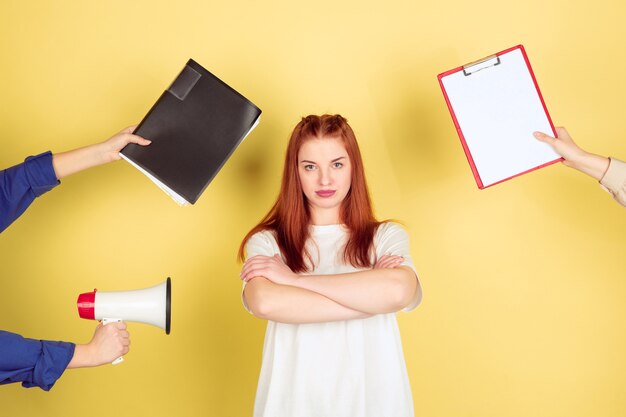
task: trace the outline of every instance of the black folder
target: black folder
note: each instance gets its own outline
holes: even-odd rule
[[[134,133],[151,140],[151,144],[146,147],[130,144],[123,148],[120,155],[150,178],[181,205],[194,204],[236,148],[257,124],[260,118],[261,110],[246,98],[190,58],[181,72],[171,85],[160,97],[138,126]]]

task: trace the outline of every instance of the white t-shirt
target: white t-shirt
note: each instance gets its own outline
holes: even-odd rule
[[[268,321],[264,345],[262,363],[254,409],[254,417],[413,417],[413,402],[395,313],[377,315],[364,319],[305,324],[290,324]],[[307,245],[316,266],[311,274],[332,274],[353,272],[359,270],[343,262],[342,258],[348,230],[341,225],[311,226],[311,238]],[[384,223],[377,230],[374,240],[376,259],[387,254],[404,256],[403,264],[415,270],[409,251],[408,236],[402,227],[395,223]],[[272,232],[264,231],[253,235],[246,244],[247,258],[258,255],[272,256],[281,252]],[[405,311],[414,309],[421,302],[421,289],[417,288],[414,299]]]

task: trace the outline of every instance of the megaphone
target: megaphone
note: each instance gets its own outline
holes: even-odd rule
[[[169,276],[163,283],[148,288],[128,291],[116,291],[108,292],[93,290],[95,291],[79,294],[77,302],[78,314],[82,319],[99,320],[105,325],[110,322],[119,321],[127,321],[140,322],[159,327],[165,330],[166,334],[170,334],[171,322],[171,280]],[[115,364],[120,362],[124,359],[120,357],[113,362]]]

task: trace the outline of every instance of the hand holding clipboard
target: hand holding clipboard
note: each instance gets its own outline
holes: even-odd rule
[[[534,139],[533,135],[535,131],[548,132],[557,135],[542,97],[523,46],[519,45],[486,58],[440,74],[438,78],[449,109],[479,189],[485,188],[561,160],[560,156],[549,146]]]

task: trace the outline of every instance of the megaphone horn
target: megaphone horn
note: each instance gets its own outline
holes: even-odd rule
[[[117,291],[107,292],[95,290],[91,292],[80,294],[77,301],[78,312],[80,317],[85,319],[109,321],[118,320],[140,322],[156,326],[165,330],[166,334],[170,334],[171,322],[171,280],[169,276],[163,283],[149,288],[127,291]]]

